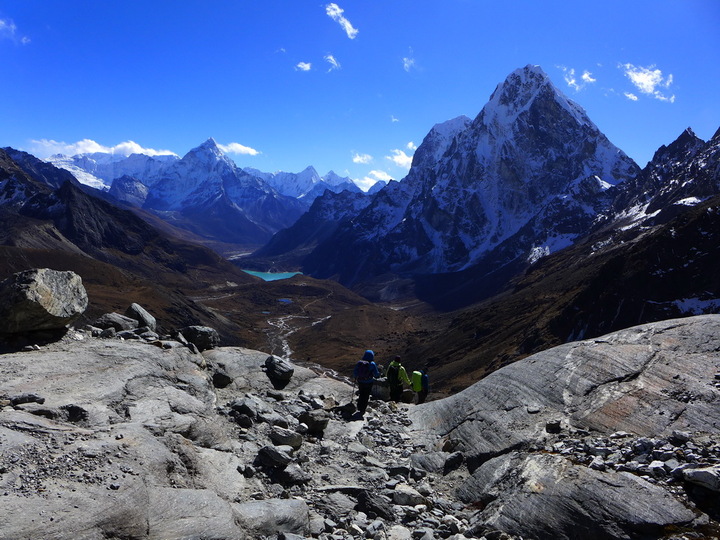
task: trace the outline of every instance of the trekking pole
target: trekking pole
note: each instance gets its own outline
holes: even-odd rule
[[[355,378],[353,378],[353,383],[351,393],[351,398],[350,402],[351,404],[354,403],[354,392],[355,384],[357,379]]]

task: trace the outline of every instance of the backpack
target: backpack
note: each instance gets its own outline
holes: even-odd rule
[[[356,370],[356,377],[358,381],[364,381],[369,380],[373,378],[372,368],[371,367],[370,362],[364,360],[360,360],[357,365]]]
[[[417,392],[421,391],[423,387],[422,384],[422,380],[423,374],[419,371],[413,371],[412,374],[412,390],[416,392]]]
[[[399,367],[396,365],[390,365],[387,369],[387,375],[386,373],[388,383],[392,386],[396,386],[400,384],[399,377]]]

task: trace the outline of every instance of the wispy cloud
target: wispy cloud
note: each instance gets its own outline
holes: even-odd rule
[[[408,156],[403,150],[397,149],[393,149],[390,156],[384,156],[398,166],[406,169],[410,169],[412,161],[412,156]]]
[[[46,158],[54,154],[74,155],[78,154],[99,152],[116,154],[128,156],[134,153],[152,156],[163,155],[177,155],[173,152],[168,150],[161,150],[145,148],[133,141],[126,141],[110,147],[102,145],[91,139],[85,139],[72,143],[61,142],[50,139],[30,140],[31,145],[29,151],[33,154],[40,158]]]
[[[413,141],[411,141],[407,143],[406,148],[414,152],[417,148],[417,147]]]
[[[328,54],[324,56],[324,60],[330,64],[330,68],[329,68],[328,72],[339,69],[341,69],[341,65],[340,64],[335,57],[332,54]]]
[[[216,145],[225,153],[235,154],[240,155],[249,155],[254,156],[260,154],[259,150],[234,142],[232,142],[226,145],[218,144]]]
[[[574,68],[568,68],[564,66],[556,66],[563,71],[563,78],[568,86],[577,92],[581,91],[588,84],[595,83],[597,79],[593,77],[591,72],[585,69],[582,74],[578,77]]]
[[[308,62],[299,62],[295,67],[296,72],[297,71],[301,71],[306,72],[311,70],[312,68],[312,64]]]
[[[624,96],[628,99],[632,101],[638,101],[638,96],[630,92],[624,92]]]
[[[675,100],[675,95],[665,95],[664,90],[669,89],[673,82],[673,75],[669,74],[666,78],[660,69],[656,69],[654,65],[648,67],[636,66],[629,63],[618,65],[634,86],[643,94],[651,96],[658,100],[673,103]],[[625,96],[629,95],[626,91]]]
[[[367,154],[360,154],[356,152],[353,156],[352,161],[357,164],[367,164],[371,162],[372,162],[373,158],[371,155]]]
[[[19,35],[17,27],[11,19],[0,19],[0,39],[8,39],[17,43],[24,45],[31,43],[30,37]]]
[[[410,72],[410,71],[416,64],[416,62],[412,48],[410,48],[408,56],[402,58],[403,68],[406,72]]]
[[[350,39],[354,39],[360,31],[352,26],[349,20],[343,15],[344,11],[335,3],[326,4],[326,14],[335,21],[339,23]]]
[[[393,115],[392,114],[390,118],[392,123],[395,123],[401,121],[398,118]]]

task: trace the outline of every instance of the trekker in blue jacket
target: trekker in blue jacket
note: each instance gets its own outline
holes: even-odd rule
[[[364,414],[369,400],[374,380],[381,375],[374,360],[374,352],[371,350],[366,350],[362,358],[355,366],[353,374],[358,386],[358,402],[357,406],[361,419]]]

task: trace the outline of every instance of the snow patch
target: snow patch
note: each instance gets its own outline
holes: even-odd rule
[[[674,203],[675,205],[690,206],[694,206],[701,203],[703,201],[702,200],[696,197],[692,196],[693,197],[688,197],[677,201]]]
[[[674,301],[675,306],[683,313],[687,315],[698,315],[712,313],[720,313],[720,299],[701,300],[700,298],[687,298]]]

